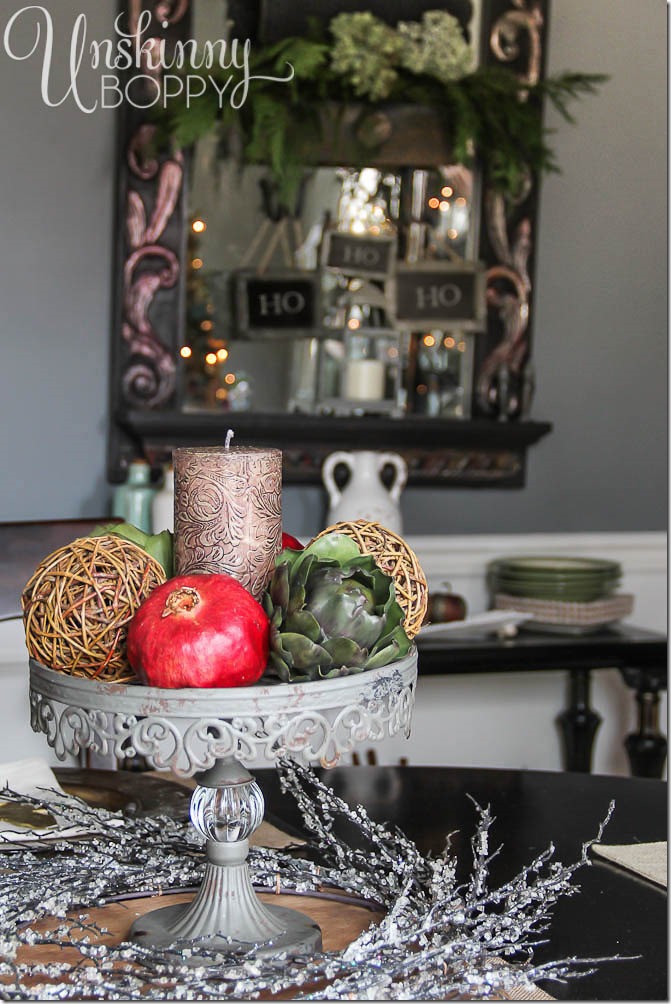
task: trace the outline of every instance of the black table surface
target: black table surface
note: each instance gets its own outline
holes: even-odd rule
[[[476,826],[476,811],[468,795],[482,805],[490,805],[496,821],[490,832],[492,849],[501,844],[501,851],[491,864],[491,882],[496,885],[508,880],[552,842],[556,848],[555,860],[570,864],[580,859],[582,843],[594,837],[612,799],[616,809],[602,840],[607,845],[667,840],[667,789],[665,781],[570,773],[445,767],[360,767],[319,772],[323,780],[350,804],[363,803],[373,819],[397,824],[425,852],[443,850],[446,835],[454,833],[451,846],[460,863],[462,879],[471,868],[470,838]],[[538,962],[570,957],[637,956],[634,960],[599,963],[595,974],[564,982],[546,982],[542,988],[559,1000],[668,1000],[667,963],[667,900],[665,890],[641,878],[593,857],[593,865],[580,868],[573,878],[580,893],[563,899],[556,908],[546,944],[536,948]],[[300,830],[300,817],[292,797],[280,793],[277,775],[270,770],[255,772],[266,798],[266,818],[278,825]]]
[[[572,668],[591,669],[630,666],[638,668],[655,668],[666,676],[667,658],[667,640],[665,635],[632,626],[621,624],[583,635],[550,634],[521,629],[514,638],[502,638],[492,634],[479,637],[421,636],[417,638],[420,675],[434,675],[466,672],[496,672]]]

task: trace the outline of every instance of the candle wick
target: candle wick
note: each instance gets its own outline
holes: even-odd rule
[[[226,436],[225,443],[225,449],[229,449],[231,441],[234,436],[234,430],[229,429]]]

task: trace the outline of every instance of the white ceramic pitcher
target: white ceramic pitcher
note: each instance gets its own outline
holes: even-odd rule
[[[399,534],[403,531],[400,507],[400,496],[407,480],[407,465],[401,456],[392,452],[362,451],[336,451],[327,456],[322,468],[322,479],[328,493],[330,504],[328,520],[330,524],[345,520],[365,519],[378,522],[390,530]],[[350,471],[350,479],[341,492],[337,485],[333,473],[338,464],[344,464]],[[394,480],[388,490],[382,482],[381,473],[385,465],[391,465],[395,471]]]

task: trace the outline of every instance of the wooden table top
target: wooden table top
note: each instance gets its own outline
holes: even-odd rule
[[[612,799],[616,809],[602,840],[609,845],[667,840],[667,787],[664,781],[569,773],[435,767],[340,767],[320,775],[349,804],[362,803],[373,819],[395,823],[425,851],[442,851],[447,834],[457,830],[451,844],[459,859],[463,878],[469,873],[471,863],[470,840],[477,819],[469,794],[481,805],[490,805],[496,821],[491,832],[492,847],[503,844],[491,867],[492,882],[499,884],[511,878],[552,842],[556,847],[556,859],[568,864],[580,859],[582,843],[595,835]],[[574,878],[581,892],[558,903],[548,937],[550,943],[537,948],[537,961],[573,956],[590,957],[619,955],[640,956],[634,960],[599,964],[596,974],[564,983],[545,983],[542,988],[559,1000],[668,1000],[667,969],[667,898],[664,889],[596,858],[592,866],[581,868]],[[277,826],[301,828],[292,798],[281,795],[277,777],[271,770],[255,773],[266,797],[266,814]]]
[[[605,844],[631,844],[667,840],[667,785],[663,781],[571,773],[437,767],[391,767],[365,766],[319,771],[320,777],[351,805],[363,804],[374,820],[398,825],[423,853],[443,851],[448,833],[458,862],[457,877],[463,882],[472,870],[470,841],[478,817],[471,798],[490,808],[495,819],[490,835],[492,848],[502,845],[489,867],[492,887],[511,879],[552,843],[556,846],[555,860],[569,865],[580,859],[582,843],[594,837],[612,799],[616,809],[603,837]],[[617,955],[632,957],[622,961],[599,963],[594,975],[540,986],[558,1000],[668,1000],[666,890],[595,857],[592,865],[580,868],[573,879],[580,893],[564,899],[556,906],[546,943],[536,949],[536,962],[572,957],[590,958]],[[87,785],[100,804],[108,805],[115,778],[120,799],[130,799],[140,811],[161,811],[160,800],[169,779],[125,772],[61,771],[81,795]],[[312,898],[287,897],[287,904],[310,914],[322,927],[328,948],[341,948],[375,918],[368,910]],[[267,799],[265,820],[292,835],[302,835],[301,818],[292,797],[282,793],[276,770],[253,771]],[[124,936],[136,916],[157,906],[155,898],[110,904],[98,918],[116,939]],[[180,786],[177,799],[168,791],[165,806],[185,817],[187,792]],[[163,896],[159,905],[167,905],[173,897]]]

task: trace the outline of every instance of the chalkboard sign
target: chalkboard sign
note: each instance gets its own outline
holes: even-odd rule
[[[264,333],[284,333],[291,336],[314,332],[315,328],[321,327],[320,304],[320,278],[318,273],[293,270],[268,272],[259,276],[254,271],[238,272],[236,278],[236,308],[238,328],[249,335]]]
[[[387,279],[395,263],[396,251],[396,238],[392,236],[381,236],[359,235],[334,231],[326,231],[322,247],[322,264],[327,268],[349,276],[363,276],[369,278]]]
[[[453,264],[432,261],[413,265],[399,264],[389,285],[390,311],[396,327],[415,330],[424,327],[458,326],[464,330],[482,330],[486,321],[485,275],[483,266],[478,263]]]

